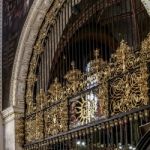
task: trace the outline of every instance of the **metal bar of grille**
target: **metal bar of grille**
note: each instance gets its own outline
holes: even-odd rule
[[[37,135],[31,139],[27,140],[26,136],[25,149],[33,149],[72,150],[88,149],[87,150],[124,148],[135,147],[140,138],[139,126],[143,125],[149,121],[149,108],[134,110],[120,115],[114,114],[116,116],[112,117],[110,105],[112,99],[110,95],[112,91],[108,91],[108,107],[109,114],[108,118],[103,118],[99,112],[101,111],[101,100],[102,100],[97,91],[101,92],[103,88],[101,90],[102,82],[95,84],[96,80],[95,73],[91,72],[93,63],[95,59],[93,52],[98,47],[100,55],[98,59],[101,58],[105,63],[109,62],[111,54],[115,54],[121,40],[123,39],[128,42],[130,47],[136,49],[141,41],[145,37],[149,30],[150,21],[142,7],[137,1],[131,0],[112,0],[114,1],[102,0],[89,1],[85,0],[73,0],[69,1],[66,1],[56,16],[54,23],[50,28],[44,43],[44,50],[38,59],[38,66],[36,72],[37,80],[33,88],[34,90],[34,101],[36,104],[36,108],[31,108],[34,110],[29,113],[25,113],[25,122],[34,126],[35,116],[39,114],[42,116],[41,121],[44,127],[39,131],[44,133],[42,138],[37,139]],[[86,87],[83,90],[69,96],[70,97],[65,97],[67,92],[70,93],[75,90],[74,86],[69,87],[75,77],[81,84],[84,79],[86,82],[82,84]],[[82,74],[82,78],[77,77],[72,75],[73,79],[69,80],[63,77],[70,71],[76,71],[77,68]],[[55,91],[49,95],[48,89],[53,84],[56,77],[61,84],[60,86],[57,85]],[[58,102],[53,95],[55,93],[60,92],[62,90],[64,98],[63,96]],[[60,124],[67,118],[67,126],[65,130],[62,130],[62,126]],[[40,102],[41,106],[39,107],[36,101],[37,96],[41,97]],[[58,107],[66,101],[67,105],[65,109]],[[47,103],[41,104],[44,96],[46,96]],[[25,132],[33,132],[32,130],[25,127]],[[46,95],[40,95],[41,89],[43,89]],[[101,70],[102,68],[102,62],[98,62]],[[48,126],[52,131],[48,134]],[[91,104],[95,104],[95,109],[93,109]],[[56,119],[54,119],[54,111],[56,112]],[[60,115],[66,111],[66,116]],[[72,114],[76,119],[70,119]],[[86,101],[85,105],[82,104],[82,100]],[[47,115],[49,115],[49,121],[46,120]],[[108,83],[111,85],[114,78]],[[144,23],[140,16],[146,20]],[[97,98],[100,103],[95,103]],[[75,68],[74,69],[72,61],[74,61]],[[58,90],[57,88],[62,86],[63,88]],[[75,108],[75,110],[71,110],[71,106]],[[88,110],[90,106],[93,110]],[[38,128],[34,129],[37,133]],[[50,128],[52,124],[54,128]],[[89,115],[86,119],[86,115]]]

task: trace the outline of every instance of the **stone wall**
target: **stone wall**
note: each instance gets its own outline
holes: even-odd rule
[[[31,5],[33,0],[6,0],[4,1],[3,2],[3,43],[3,99],[5,99],[3,103],[3,108],[5,108],[9,106],[9,96],[10,82],[13,64],[17,47],[18,42],[21,31],[26,17],[29,9]]]

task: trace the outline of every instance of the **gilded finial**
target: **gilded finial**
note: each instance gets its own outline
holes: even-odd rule
[[[73,60],[71,63],[72,70],[76,69],[75,68],[75,62]]]
[[[58,79],[57,76],[54,80],[54,83],[57,84],[58,83]]]
[[[94,73],[95,71],[95,73],[99,71],[100,69],[100,65],[103,65],[104,64],[104,60],[103,62],[102,58],[99,57],[99,53],[100,49],[97,48],[93,51],[94,55],[93,53],[94,57],[94,60],[91,60],[90,63],[91,68],[90,66],[90,71]]]
[[[95,51],[94,49],[94,56],[96,60],[98,59],[99,55],[99,49],[97,47]]]
[[[49,90],[48,91],[51,96],[52,97],[48,100],[52,102],[55,101],[62,99],[63,94],[62,96],[63,91],[62,86],[58,81],[58,80],[57,76],[54,80],[53,84],[51,84]]]

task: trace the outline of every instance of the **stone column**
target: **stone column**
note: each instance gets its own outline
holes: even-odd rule
[[[7,150],[22,150],[22,147],[17,143],[16,138],[16,118],[18,114],[22,114],[23,113],[23,109],[22,109],[15,107],[11,106],[13,107],[10,107],[6,109],[2,112],[3,120],[3,125],[4,125],[3,129],[4,135],[4,148],[2,149]]]
[[[0,150],[1,150],[5,149],[3,147],[3,128],[2,115],[0,111]]]

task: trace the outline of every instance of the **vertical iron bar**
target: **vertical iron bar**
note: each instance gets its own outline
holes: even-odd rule
[[[133,133],[134,135],[133,130],[133,116],[131,115],[129,116],[130,128],[130,143],[133,147],[134,144]]]
[[[139,129],[138,118],[138,114],[136,112],[134,115],[134,135],[135,145],[137,145],[139,138]]]
[[[124,118],[124,125],[125,129],[124,127],[125,131],[124,129],[125,142],[125,146],[127,149],[128,145],[128,127],[127,129],[128,123],[128,119],[126,115]]]
[[[120,137],[120,144],[123,145],[123,123],[120,117],[119,121],[119,125]]]
[[[136,1],[135,0],[131,0],[131,4],[132,14],[132,19],[133,23],[132,21],[133,25],[133,28],[132,28],[134,36],[134,40],[133,38],[134,42],[134,46],[137,50],[137,47],[140,45],[138,45],[140,40],[139,31],[139,29],[137,21],[136,8],[136,4],[135,6]]]
[[[119,139],[119,131],[118,133],[119,129],[119,123],[117,119],[115,121],[115,128],[116,140],[116,145],[118,149]]]

